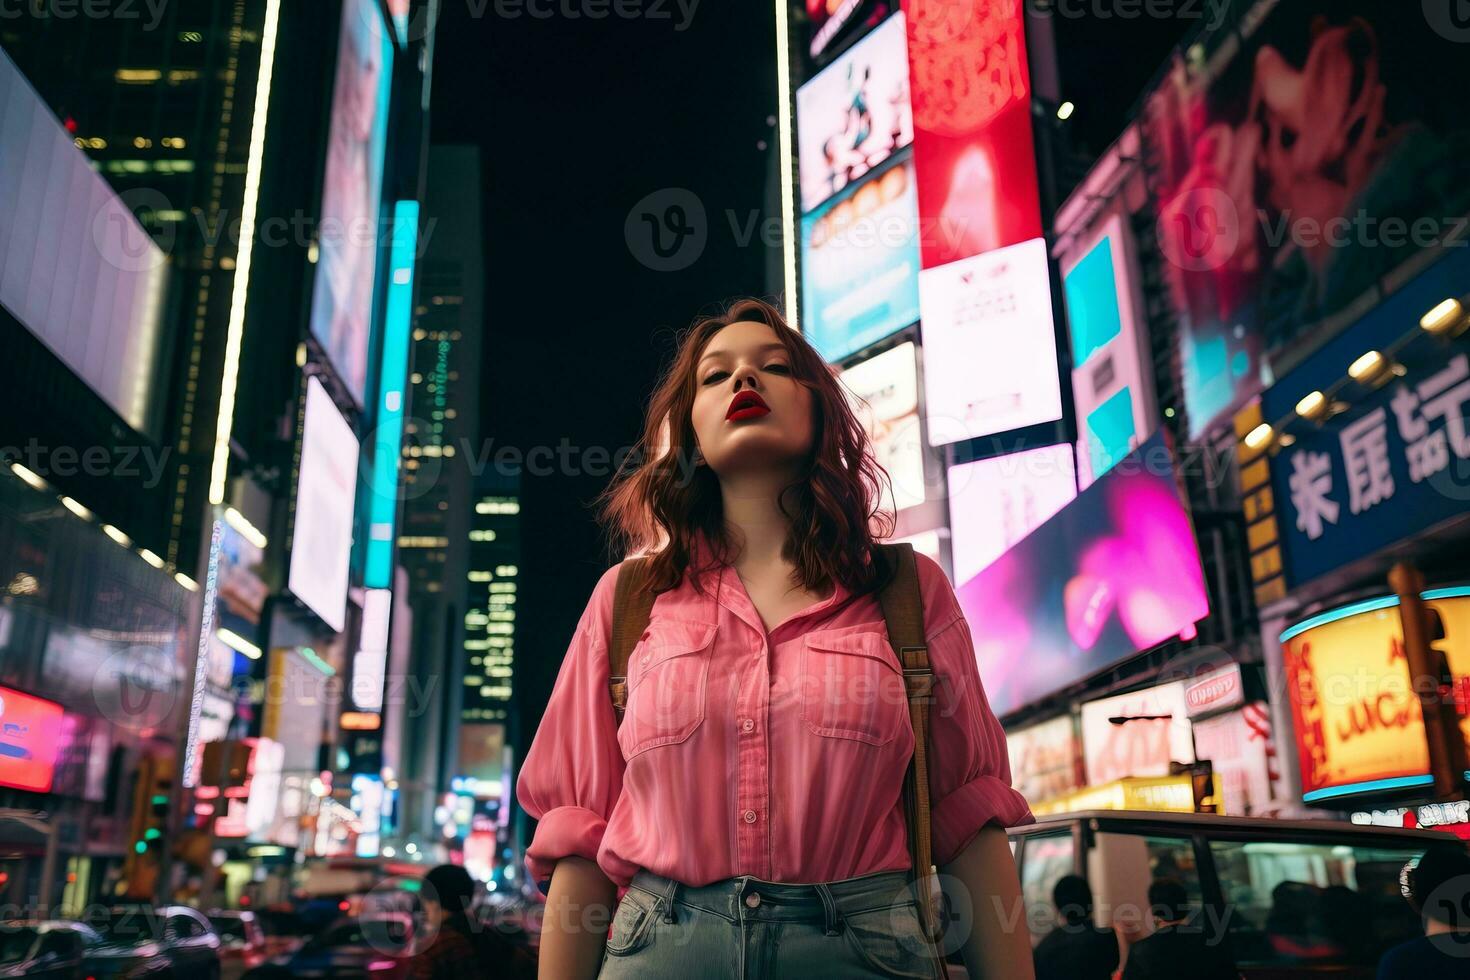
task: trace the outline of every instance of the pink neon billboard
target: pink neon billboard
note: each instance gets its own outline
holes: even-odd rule
[[[1193,636],[1196,623],[1210,613],[1201,563],[1189,516],[1179,496],[1171,456],[1162,435],[1158,433],[1041,526],[956,590],[973,636],[980,674],[993,709],[999,714],[1009,713],[1178,635]]]

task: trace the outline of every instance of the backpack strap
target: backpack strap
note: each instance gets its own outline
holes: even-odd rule
[[[624,560],[620,567],[615,589],[609,648],[609,691],[617,721],[621,723],[627,700],[627,669],[632,649],[639,641],[649,622],[655,595],[645,584],[650,558],[646,556]]]
[[[878,595],[891,644],[902,664],[914,741],[913,757],[906,774],[903,794],[918,902],[923,925],[931,942],[936,941],[942,932],[938,914],[938,877],[932,858],[928,757],[929,708],[933,700],[934,680],[926,644],[923,608],[915,555],[911,543],[880,545],[894,573]]]

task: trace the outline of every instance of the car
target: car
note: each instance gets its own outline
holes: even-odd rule
[[[311,929],[301,916],[289,909],[266,907],[256,911],[256,917],[265,934],[265,951],[267,960],[290,956],[305,942],[311,933]]]
[[[85,924],[64,920],[29,920],[0,923],[0,978],[25,977],[47,980],[80,980],[87,975],[85,968],[85,956],[87,948],[100,944],[101,936]]]
[[[1335,980],[1371,980],[1384,950],[1423,933],[1420,921],[1401,895],[1399,876],[1406,863],[1421,856],[1430,844],[1458,841],[1446,832],[1366,826],[1331,820],[1217,816],[1213,814],[1094,810],[1037,817],[1036,823],[1009,830],[1033,941],[1038,941],[1056,925],[1051,892],[1060,877],[1072,873],[1088,879],[1094,897],[1096,925],[1115,928],[1125,963],[1128,947],[1152,931],[1147,888],[1154,879],[1174,878],[1184,886],[1191,912],[1187,925],[1203,929],[1205,938],[1220,941],[1245,980],[1279,980],[1330,976]]]
[[[303,946],[283,965],[289,976],[311,978],[371,978],[375,980],[397,980],[407,975],[409,961],[413,952],[414,924],[411,917],[401,914],[370,914],[338,920]]]
[[[215,909],[208,912],[208,919],[221,940],[220,953],[222,971],[226,976],[233,977],[262,964],[268,957],[268,948],[266,934],[256,914],[249,910],[231,910]]]
[[[87,973],[100,979],[115,977],[186,977],[190,980],[219,980],[221,972],[220,939],[203,914],[188,906],[119,905],[109,908],[96,924],[102,943],[87,952]]]

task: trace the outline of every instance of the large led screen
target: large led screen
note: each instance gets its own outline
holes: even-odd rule
[[[1259,392],[1269,370],[1264,358],[1321,320],[1347,309],[1408,259],[1461,233],[1461,217],[1470,211],[1470,180],[1466,180],[1470,135],[1463,98],[1470,76],[1463,25],[1456,25],[1453,3],[1400,4],[1371,0],[1271,0],[1259,3],[1235,24],[1177,55],[1144,105],[1144,133],[1157,203],[1159,243],[1181,331],[1179,350],[1182,387],[1191,435],[1198,435]]]
[[[360,405],[364,398],[377,261],[382,240],[380,214],[384,156],[388,124],[394,43],[375,0],[344,0],[323,193],[311,321],[311,329],[339,374]]]
[[[1080,236],[1061,260],[1062,278],[1072,350],[1074,407],[1078,425],[1078,484],[1084,488],[1139,445],[1154,429],[1154,400],[1151,394],[1152,375],[1143,359],[1132,261],[1132,241],[1120,214],[1113,213]]]
[[[796,99],[802,211],[809,211],[886,160],[894,152],[908,145],[913,140],[913,123],[908,91],[908,59],[903,14],[896,14],[797,91]]]
[[[1045,241],[1038,239],[920,272],[919,287],[923,317],[921,331],[925,354],[925,383],[929,442],[937,446],[1062,418],[1062,406]]]
[[[288,584],[289,591],[315,612],[332,630],[341,631],[344,625],[353,529],[353,510],[356,487],[359,444],[353,431],[316,376],[308,380]]]
[[[1170,452],[1160,432],[978,575],[961,584],[956,592],[971,629],[980,672],[993,708],[1000,714],[1011,712],[1177,635],[1190,635],[1209,611],[1199,554],[1187,511],[1181,502]]]
[[[892,513],[922,503],[927,499],[923,455],[925,451],[920,425],[915,344],[906,342],[844,370],[840,377],[867,432],[875,459],[887,471],[891,487],[884,490],[882,508]]]
[[[925,229],[921,259],[926,269],[1042,236],[1022,0],[913,0],[905,5],[919,207]]]
[[[135,430],[152,435],[167,256],[105,181],[6,54],[0,50],[0,303]],[[145,192],[139,203],[163,198],[155,192]]]
[[[950,466],[947,476],[954,577],[960,582],[969,580],[1076,497],[1077,489],[1072,446],[1056,445]]]
[[[904,152],[802,219],[803,334],[828,361],[838,361],[915,322],[919,316],[919,239],[913,166]]]

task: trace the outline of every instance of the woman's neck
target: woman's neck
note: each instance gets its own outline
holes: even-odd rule
[[[781,512],[778,502],[782,490],[791,483],[791,474],[766,471],[724,477],[720,480],[724,520],[730,535],[734,554],[733,563],[737,569],[780,562],[789,531],[790,519]]]

